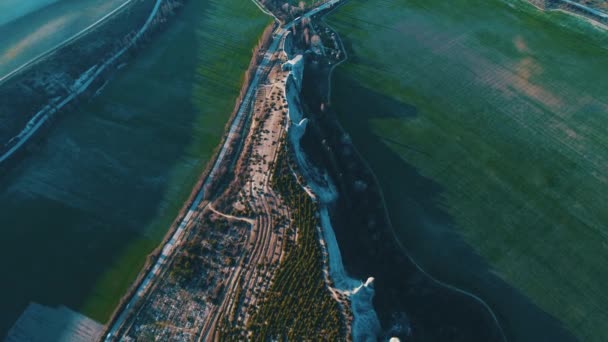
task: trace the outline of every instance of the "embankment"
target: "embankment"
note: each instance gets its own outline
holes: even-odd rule
[[[334,112],[327,104],[326,83],[332,68],[325,63],[316,61],[314,56],[307,55],[301,101],[307,117],[300,122],[307,123],[307,129],[302,134],[301,147],[310,168],[327,171],[317,174],[315,183],[325,185],[320,193],[333,201],[327,205],[327,214],[322,215],[323,221],[331,223],[332,230],[339,245],[345,271],[354,278],[364,279],[373,274],[375,294],[373,305],[381,326],[378,338],[398,337],[404,340],[449,340],[454,339],[488,341],[504,341],[502,329],[490,308],[482,301],[473,295],[439,282],[428,275],[415,263],[396,239],[386,212],[382,193],[372,172],[354,148],[349,136],[338,123]],[[333,239],[326,233],[327,242]]]
[[[189,196],[161,242],[155,250],[148,255],[144,266],[136,279],[121,299],[106,325],[106,330],[103,336],[107,334],[109,328],[113,326],[118,318],[119,314],[125,310],[126,306],[137,291],[144,280],[146,276],[157,262],[163,248],[169,241],[172,238],[200,193],[206,181],[213,183],[213,181],[208,179],[212,170],[216,165],[221,150],[229,137],[227,132],[222,137],[220,144],[215,148],[212,158],[209,160],[192,190]],[[253,49],[253,57],[251,62],[245,72],[243,78],[243,82],[233,110],[225,126],[224,131],[229,132],[240,109],[242,100],[251,84],[251,81],[263,57],[263,53],[268,47],[272,39],[272,33],[276,24],[269,24],[261,35],[256,45]],[[206,201],[202,201],[199,206],[204,206]]]

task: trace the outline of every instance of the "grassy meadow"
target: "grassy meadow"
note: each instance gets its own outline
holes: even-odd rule
[[[326,19],[343,38],[350,59],[335,70],[331,102],[347,132],[378,177],[395,231],[416,261],[437,278],[476,293],[493,307],[511,341],[567,340],[608,341],[608,292],[603,288],[608,279],[608,134],[608,33],[583,20],[558,12],[542,13],[523,1],[475,0],[436,1],[422,0],[351,0]]]
[[[244,73],[252,57],[252,50],[263,30],[271,21],[251,1],[231,0],[189,1],[168,28],[115,77],[99,96],[59,119],[41,142],[15,168],[0,176],[0,223],[4,248],[0,251],[0,261],[4,282],[0,296],[0,336],[4,335],[30,301],[51,305],[64,304],[104,323],[144,264],[146,255],[157,246],[187,198],[200,174],[219,142],[241,86]]]

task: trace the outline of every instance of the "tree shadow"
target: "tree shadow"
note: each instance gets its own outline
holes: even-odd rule
[[[364,279],[370,276],[375,277],[376,296],[374,304],[387,337],[396,335],[408,341],[501,341],[501,332],[488,308],[470,295],[440,284],[418,268],[414,262],[423,263],[426,272],[443,281],[480,297],[494,312],[504,333],[509,340],[533,340],[576,341],[575,337],[565,329],[562,323],[538,307],[528,298],[496,275],[488,264],[462,237],[442,202],[445,189],[439,184],[421,175],[416,169],[387,146],[385,139],[374,134],[370,121],[377,118],[414,118],[419,114],[415,107],[386,96],[364,86],[340,72],[333,74],[332,91],[333,107],[330,112],[312,115],[313,123],[304,138],[303,145],[313,162],[328,169],[339,188],[340,196],[332,213],[332,220],[347,271],[354,277]],[[307,74],[304,93],[310,108],[319,108],[315,102],[323,101],[323,94],[315,94],[314,80],[321,76],[313,71]],[[339,114],[341,124],[337,123],[334,111]],[[409,253],[415,256],[415,260],[408,257]],[[409,252],[400,247],[401,242]],[[361,159],[357,151],[366,159]]]

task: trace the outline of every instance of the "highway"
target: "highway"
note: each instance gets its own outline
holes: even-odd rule
[[[299,18],[282,27],[278,27],[273,34],[273,39],[255,73],[240,104],[237,112],[231,124],[223,144],[211,169],[199,189],[194,201],[190,205],[187,212],[180,222],[178,227],[163,247],[161,254],[137,287],[135,292],[113,322],[105,337],[105,341],[111,341],[118,337],[117,332],[125,322],[132,308],[145,296],[147,290],[156,278],[182,240],[186,228],[191,222],[197,211],[204,209],[199,207],[211,183],[215,178],[230,147],[235,139],[239,139],[238,129],[243,126],[244,120],[248,117],[249,103],[254,99],[259,83],[265,76],[269,63],[273,60],[273,56],[280,48],[281,42],[295,24],[303,17],[309,17],[335,5],[340,0],[333,0],[310,11]]]
[[[182,218],[178,227],[171,237],[163,247],[162,252],[156,262],[139,285],[137,290],[113,324],[105,338],[106,341],[111,341],[128,316],[130,308],[134,306],[144,295],[148,287],[155,278],[161,269],[167,262],[168,257],[173,253],[177,244],[181,241],[184,231],[197,211],[208,188],[214,178],[217,174],[229,148],[234,140],[238,138],[237,129],[241,127],[246,116],[248,107],[246,104],[251,102],[256,90],[259,81],[272,58],[272,56],[278,49],[280,39],[274,39],[260,63],[235,116],[232,122],[225,140],[211,170],[209,172],[203,183],[199,189],[196,197],[188,209],[186,215]],[[282,35],[286,33],[285,29],[278,28],[275,34]]]

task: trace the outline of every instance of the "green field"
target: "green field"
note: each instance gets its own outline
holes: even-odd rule
[[[271,21],[251,1],[233,0],[203,1],[189,1],[170,26],[121,71],[99,96],[58,120],[47,135],[24,160],[6,174],[0,175],[0,223],[3,245],[0,255],[4,284],[0,299],[0,338],[6,332],[30,301],[51,305],[65,304],[104,323],[141,268],[147,254],[159,243],[185,201],[219,141],[240,89],[243,76],[252,56],[252,50],[263,30]]]
[[[341,34],[351,59],[336,69],[333,79],[332,102],[342,124],[380,181],[395,230],[414,258],[437,278],[476,293],[495,309],[511,341],[573,340],[596,341],[608,341],[608,291],[604,290],[608,277],[608,134],[608,32],[561,12],[541,13],[523,1],[473,0],[438,1],[420,0],[351,0],[326,20]]]

